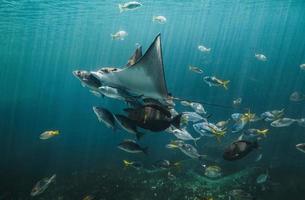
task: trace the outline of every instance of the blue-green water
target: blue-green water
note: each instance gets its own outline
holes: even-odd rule
[[[157,199],[149,185],[146,189],[141,181],[153,178],[144,174],[137,174],[129,170],[123,170],[122,159],[139,160],[148,166],[158,159],[182,160],[188,158],[180,152],[166,149],[165,145],[174,138],[167,133],[148,133],[140,143],[149,147],[149,156],[133,155],[119,150],[116,145],[125,138],[133,137],[124,131],[113,132],[98,122],[91,106],[103,106],[116,113],[120,113],[127,104],[108,98],[98,98],[87,91],[71,73],[75,69],[96,70],[103,66],[123,66],[134,50],[136,43],[140,43],[145,51],[157,34],[161,32],[166,81],[169,90],[174,96],[231,106],[234,98],[242,97],[243,101],[241,108],[233,110],[205,106],[212,115],[211,121],[227,120],[233,112],[244,112],[245,107],[258,114],[268,110],[285,108],[285,116],[293,118],[305,117],[305,101],[298,103],[289,101],[290,94],[295,91],[305,92],[305,72],[298,67],[305,62],[305,2],[301,0],[218,1],[214,0],[195,1],[140,1],[144,5],[136,10],[120,13],[118,7],[119,1],[70,1],[48,0],[15,1],[4,0],[0,2],[0,137],[0,199],[30,199],[31,188],[38,180],[56,173],[58,181],[37,199],[81,199],[87,194],[94,193],[95,199]],[[252,190],[252,194],[259,199],[303,199],[305,194],[304,179],[305,155],[295,149],[296,144],[304,142],[305,129],[296,125],[283,128],[272,128],[266,123],[261,122],[258,127],[270,128],[270,134],[261,143],[259,152],[263,154],[263,158],[259,163],[254,162],[257,152],[242,160],[233,163],[223,161],[222,154],[225,146],[237,138],[239,134],[229,133],[220,144],[214,139],[203,138],[198,143],[198,151],[211,156],[222,168],[225,176],[254,166],[269,170],[271,177],[270,185],[276,185],[282,189]],[[220,88],[209,87],[202,81],[205,75],[213,75],[231,81],[227,91]],[[190,191],[176,191],[171,188],[164,188],[158,192],[168,195],[158,199],[181,199],[192,195]],[[58,129],[62,134],[44,142],[38,137],[44,130]],[[203,176],[203,171],[195,161],[190,163],[176,181],[185,182],[183,174],[196,169]],[[128,36],[122,41],[111,40],[110,34],[121,29],[128,31]],[[163,15],[168,19],[166,24],[152,23],[152,17],[156,15]],[[205,72],[202,76],[188,70],[188,65],[201,66]],[[254,58],[254,53],[262,53],[268,57],[268,62],[261,62]],[[197,51],[199,43],[211,48],[211,52],[207,54]],[[138,180],[135,187],[130,186],[131,180]],[[182,112],[185,108],[177,104],[177,110]],[[114,190],[119,181],[124,186]],[[225,198],[229,196],[223,191]]]

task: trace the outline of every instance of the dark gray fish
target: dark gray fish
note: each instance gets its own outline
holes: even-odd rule
[[[120,125],[123,129],[130,133],[135,134],[138,140],[143,136],[144,136],[144,133],[142,133],[137,130],[137,126],[134,122],[134,121],[125,116],[117,114],[115,115],[114,115],[116,120]]]
[[[131,153],[142,153],[147,154],[148,152],[148,147],[144,147],[144,148],[142,147],[133,140],[127,140],[129,139],[125,140],[121,143],[118,146],[118,148],[126,152]]]
[[[173,125],[177,128],[181,127],[180,126],[181,114],[176,116],[173,119],[171,113],[166,109],[165,108],[155,104],[148,104],[135,108],[128,108],[123,110],[128,113],[128,118],[133,121],[136,125],[144,129],[146,129],[154,132],[158,132],[163,131]]]
[[[234,142],[227,147],[224,152],[223,157],[225,160],[232,161],[240,159],[248,155],[253,149],[257,149],[258,148],[258,144],[257,141],[252,142],[243,140],[239,140]]]
[[[41,194],[48,188],[51,183],[55,182],[56,176],[56,174],[53,175],[49,178],[45,178],[37,182],[33,188],[31,192],[31,196],[33,196],[33,197]]]
[[[112,113],[108,110],[102,107],[93,107],[93,110],[97,117],[99,121],[104,123],[108,128],[111,128],[115,130],[116,126],[115,125],[115,119]]]
[[[154,168],[163,169],[168,169],[172,167],[178,166],[181,164],[178,162],[172,162],[168,160],[159,160],[155,162],[154,162],[153,166]]]

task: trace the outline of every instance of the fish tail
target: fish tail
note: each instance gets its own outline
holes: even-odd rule
[[[142,150],[145,155],[148,155],[148,147],[144,147]]]
[[[152,21],[154,22],[156,20],[156,16],[153,16]]]
[[[118,4],[119,9],[120,13],[124,12],[124,9],[123,4]]]
[[[140,140],[144,135],[145,134],[141,132],[137,132],[136,135],[137,140]]]
[[[114,40],[115,40],[116,37],[115,34],[110,34],[110,35],[113,41]]]
[[[53,135],[59,135],[59,130],[55,130],[53,133]]]
[[[228,81],[223,81],[222,86],[223,84],[223,87],[227,90],[228,89],[228,85],[230,82],[230,80],[226,80]]]
[[[173,118],[171,124],[172,122],[172,126],[173,124],[176,128],[180,129],[180,125],[182,114],[180,114],[178,115]]]
[[[125,167],[128,167],[134,163],[132,162],[127,160],[123,160],[123,163]]]
[[[55,174],[51,176],[49,180],[50,182],[51,183],[56,181],[56,174]]]
[[[193,142],[194,140],[194,144],[197,148],[197,141],[201,139],[202,135],[198,136],[200,137],[194,138]]]

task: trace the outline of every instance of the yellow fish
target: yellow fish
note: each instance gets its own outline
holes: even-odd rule
[[[124,167],[125,166],[127,167],[133,165],[134,163],[134,162],[126,160],[123,160]]]
[[[262,134],[260,135],[266,136],[269,130],[270,129],[260,129],[262,130],[258,129],[257,130],[257,134]]]
[[[47,131],[43,132],[40,136],[40,139],[43,140],[49,139],[55,136],[59,135],[59,130],[50,130],[52,131]]]

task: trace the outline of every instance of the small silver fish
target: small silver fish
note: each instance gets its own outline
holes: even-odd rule
[[[260,61],[266,62],[267,61],[267,57],[265,55],[261,54],[255,54],[255,58]]]
[[[301,70],[304,70],[305,72],[305,63],[303,64],[302,64],[299,66]]]
[[[119,31],[115,33],[110,35],[113,41],[114,40],[124,40],[127,35],[128,37],[128,33],[126,31],[122,30]]]
[[[211,50],[211,48],[208,48],[202,45],[198,45],[198,50],[205,53],[209,53]]]
[[[295,119],[287,118],[280,118],[282,119],[278,119],[272,122],[271,125],[272,126],[277,128],[280,127],[286,127],[291,125],[295,122],[297,121]]]
[[[299,92],[296,91],[292,93],[289,98],[290,101],[297,102],[303,101],[305,99],[305,95]]]
[[[266,182],[268,178],[268,174],[262,174],[258,176],[256,180],[257,185],[258,184],[262,184]]]
[[[189,70],[196,73],[201,74],[203,73],[203,70],[199,67],[194,66],[190,65],[189,66]]]
[[[142,6],[142,4],[136,1],[130,1],[132,2],[128,2],[123,4],[118,4],[118,5],[120,12],[121,13],[125,11],[133,10],[137,9]]]
[[[202,104],[194,102],[191,102],[190,104],[191,108],[193,108],[196,113],[202,114],[206,114],[207,113],[202,105]]]
[[[49,178],[45,178],[37,182],[33,188],[30,194],[32,195],[30,196],[34,196],[33,197],[41,194],[48,188],[51,183],[55,182],[56,176],[56,174],[53,175]]]
[[[162,16],[153,16],[152,21],[160,24],[165,24],[167,20],[166,17]]]
[[[242,103],[242,98],[238,98],[234,100],[233,101],[233,105],[238,106]]]

